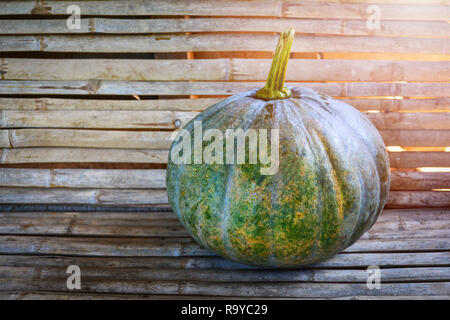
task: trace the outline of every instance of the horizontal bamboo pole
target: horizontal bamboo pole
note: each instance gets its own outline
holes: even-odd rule
[[[136,170],[130,169],[126,170],[116,169],[112,170],[104,169],[39,169],[17,168],[0,168],[0,186],[7,187],[29,187],[93,188],[132,189],[165,188],[166,184],[165,177],[165,170],[157,169],[140,169]],[[393,171],[391,174],[391,190],[422,190],[443,189],[450,188],[450,173],[405,172],[399,171]]]
[[[199,113],[195,112],[159,111],[114,111],[74,110],[30,111],[17,111],[3,110],[1,112],[0,127],[4,128],[13,127],[51,127],[74,128],[129,128],[152,129],[156,128],[163,129],[175,129],[185,125],[190,120]],[[153,135],[158,137],[158,132]]]
[[[43,98],[0,98],[0,110],[131,110],[138,111],[143,110],[147,111],[156,110],[179,111],[188,111],[203,110],[223,99],[217,98],[187,99],[177,99],[127,100],[107,100],[85,99],[73,99],[51,98],[41,97]],[[431,108],[437,108],[442,105],[448,105],[440,100],[433,99],[434,102],[429,103]]]
[[[197,270],[214,269],[218,271],[227,270],[258,270],[259,268],[240,264],[229,260],[214,256],[210,257],[187,257],[182,254],[175,259],[171,257],[160,257],[145,256],[141,250],[141,254],[131,257],[122,256],[110,257],[101,256],[95,257],[84,257],[88,254],[73,256],[37,256],[32,259],[25,253],[13,255],[0,255],[0,265],[12,267],[16,266],[29,267],[59,267],[62,265],[67,266],[73,264],[94,268],[109,268],[114,267],[128,269],[136,268],[159,269],[192,269]],[[381,267],[400,266],[398,267],[414,266],[418,267],[423,266],[444,266],[448,265],[448,252],[376,252],[372,253],[340,253],[325,261],[311,266],[315,268],[320,267],[337,268],[362,267],[366,268],[370,265],[377,265]],[[393,244],[402,242],[406,243],[415,244],[410,240],[393,240]],[[71,237],[75,241],[86,243],[88,239],[93,240],[92,238],[77,240],[77,238]],[[124,239],[119,239],[107,238],[112,244]],[[424,239],[420,241],[442,241],[437,239]],[[13,240],[23,238],[14,236]],[[364,240],[359,240],[355,245],[359,242],[369,242]],[[418,240],[415,245],[420,245]]]
[[[58,204],[91,204],[138,205],[167,204],[168,200],[166,190],[162,189],[105,189],[43,188],[0,187],[0,202],[5,203],[35,203]],[[441,207],[450,206],[450,192],[416,191],[391,191],[388,198],[387,206],[431,207]]]
[[[189,241],[189,235],[172,212],[172,218],[154,219],[152,212],[144,215],[130,215],[124,213],[110,217],[91,213],[87,214],[73,213],[68,214],[62,213],[38,213],[29,212],[18,215],[6,213],[0,215],[0,234],[35,235],[48,235],[107,236],[134,237],[147,237],[146,241],[132,240],[135,242],[156,249],[163,249],[165,245],[172,250],[187,252],[194,255],[210,255],[212,253]],[[384,213],[379,217],[376,223],[361,239],[374,240],[386,239],[388,234],[397,239],[422,238],[430,232],[441,232],[437,238],[442,238],[442,231],[450,231],[450,212],[429,211],[416,215],[410,215],[406,210],[399,210],[400,212],[396,214],[389,212],[384,217]],[[362,250],[360,246],[349,250],[353,252]],[[447,239],[447,249],[450,249],[450,239]],[[158,237],[170,237],[170,240],[159,239]],[[181,240],[175,237],[186,237]],[[386,250],[386,242],[382,246]],[[375,250],[371,244],[370,250]],[[108,243],[103,239],[102,243]]]
[[[264,86],[264,82],[183,82],[179,81],[173,82],[118,81],[100,80],[56,81],[23,81],[5,80],[0,82],[0,94],[37,94],[44,95],[48,94],[57,95],[126,95],[130,96],[135,95],[232,95],[247,90],[254,90]],[[366,97],[383,96],[392,97],[396,96],[411,97],[450,97],[450,83],[396,83],[362,82],[333,83],[303,82],[287,82],[286,86],[304,86],[331,96],[344,97]]]
[[[1,163],[33,163],[62,162],[102,162],[142,163],[167,163],[168,155],[168,150],[134,149],[115,149],[81,148],[19,148],[17,149],[1,149]]]
[[[167,163],[169,151],[167,150],[135,149],[112,149],[90,148],[29,148],[1,149],[0,163],[6,164],[19,163],[59,163],[70,162],[74,163],[81,162],[118,163]],[[390,164],[392,168],[440,167],[444,167],[448,166],[450,159],[450,152],[389,152]]]
[[[95,59],[30,59],[2,58],[2,80],[86,80],[90,79],[109,80],[167,81],[196,80],[265,80],[272,61],[265,59],[205,59],[183,60],[139,60]],[[285,80],[294,81],[430,81],[447,81],[450,77],[450,62],[446,61],[431,62],[415,61],[337,60],[316,60],[291,59]]]
[[[156,128],[165,129],[176,129],[184,126],[199,113],[195,112],[157,111],[128,111],[56,110],[47,111],[45,110],[35,111],[1,110],[0,128],[88,128],[93,129],[97,128],[146,129],[152,129]],[[450,130],[450,112],[448,113],[366,113],[367,118],[380,130]],[[161,138],[161,133],[154,133],[154,138]],[[163,139],[167,139],[167,135],[162,135]],[[14,145],[14,136],[11,143]]]
[[[203,110],[212,105],[222,100],[221,98],[181,99],[139,100],[108,100],[74,99],[50,98],[40,97],[42,98],[6,98],[2,97],[0,100],[0,110],[156,110],[179,111],[188,111]],[[450,98],[424,99],[380,99],[362,98],[356,99],[340,98],[338,99],[352,105],[362,111],[373,110],[391,112],[402,111],[400,112],[435,111],[443,111],[450,112]]]
[[[94,148],[114,148],[137,149],[169,149],[176,132],[158,131],[116,131],[72,129],[33,129],[0,129],[0,148],[50,147],[71,147]],[[449,144],[450,138],[450,130],[381,130],[380,133],[384,141],[386,146],[419,147],[445,147]]]
[[[250,34],[240,33],[238,34],[195,34],[141,35],[44,35],[0,36],[0,51],[66,52],[162,52],[176,52],[255,51],[272,52],[279,35],[263,34]],[[297,35],[292,47],[292,52],[363,52],[433,54],[450,54],[450,46],[445,39],[400,37],[340,36],[317,36]]]
[[[369,29],[367,20],[347,20],[331,18],[327,19],[320,19],[291,18],[287,19],[257,18],[250,19],[240,18],[202,18],[180,19],[125,19],[103,18],[81,18],[79,29],[68,29],[66,19],[0,20],[0,35],[37,34],[136,34],[162,33],[213,32],[281,32],[292,27],[299,33],[304,34],[352,36],[373,36],[396,37],[402,36],[417,37],[448,38],[450,33],[450,27],[446,21],[390,21],[384,20],[380,22],[380,28]]]
[[[367,279],[367,270],[336,270],[318,269],[296,270],[229,270],[225,271],[205,270],[162,270],[141,268],[134,270],[133,275],[127,274],[123,268],[110,268],[106,269],[85,267],[83,271],[83,276],[93,279],[116,280],[153,281],[209,281],[213,278],[215,282],[253,282],[257,283],[286,282],[305,282],[312,283],[317,282],[330,283],[334,282],[357,283],[364,283]],[[435,280],[450,279],[450,268],[443,267],[429,268],[418,267],[420,268],[383,268],[382,273],[384,282],[431,281]],[[65,267],[46,267],[39,269],[31,267],[3,267],[2,278],[33,280],[33,276],[38,272],[42,281],[57,281],[67,275]]]
[[[244,286],[239,283],[203,282],[195,281],[183,281],[179,283],[166,281],[105,280],[97,280],[89,278],[83,281],[85,291],[92,293],[127,294],[168,295],[222,296],[247,298],[251,296],[262,298],[274,297],[283,298],[304,298],[312,296],[318,298],[339,298],[353,296],[378,296],[377,291],[368,289],[367,283],[335,283],[331,284],[315,283],[269,283],[265,284],[257,283],[249,283]],[[393,296],[446,296],[450,287],[450,282],[421,282],[416,283],[386,283],[383,287],[383,294]],[[24,280],[18,279],[0,279],[0,286],[7,291],[49,291],[70,292],[62,278],[56,281]]]
[[[267,0],[259,1],[257,6],[250,2],[245,2],[234,0],[216,0],[207,2],[199,1],[178,1],[174,2],[147,0],[136,4],[127,3],[122,1],[108,1],[107,5],[99,1],[74,1],[70,3],[79,6],[82,14],[87,15],[110,15],[114,16],[127,15],[163,15],[224,16],[261,16],[284,17],[319,18],[366,19],[368,15],[366,3],[324,3],[315,1],[302,3],[295,1]],[[381,18],[387,20],[397,19],[406,20],[439,20],[446,21],[450,19],[450,14],[446,6],[426,5],[430,2],[419,1],[407,6],[394,4],[383,1],[375,1],[383,14]],[[66,15],[68,5],[60,1],[47,1],[43,3],[32,1],[9,1],[1,3],[0,10],[5,15],[45,14],[43,15],[59,14]],[[447,2],[432,0],[431,3],[443,5]]]

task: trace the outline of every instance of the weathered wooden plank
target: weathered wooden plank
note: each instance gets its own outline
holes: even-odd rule
[[[196,116],[199,112],[165,111],[113,111],[81,110],[46,110],[32,111],[10,110],[1,111],[0,128],[13,128],[17,127],[32,128],[122,128],[139,128],[144,129],[151,128],[174,129],[184,126],[188,122]],[[448,113],[366,113],[366,115],[379,130],[450,130],[450,112]],[[160,133],[154,133],[153,140],[161,138]],[[14,146],[15,137],[12,137],[12,145]],[[168,139],[165,134],[162,139]]]
[[[203,34],[137,35],[53,35],[0,36],[0,51],[32,51],[55,52],[188,52],[241,51],[255,51],[272,52],[279,35],[265,34],[243,34]],[[382,52],[434,54],[450,54],[450,46],[445,39],[400,37],[328,36],[317,36],[297,35],[292,47],[292,52]]]
[[[366,4],[356,3],[331,3],[311,2],[301,3],[293,1],[284,1],[266,0],[260,1],[257,6],[250,2],[231,0],[197,1],[152,1],[148,0],[133,4],[121,1],[108,1],[108,6],[101,1],[72,1],[71,4],[76,4],[84,15],[169,15],[220,16],[262,16],[285,17],[320,18],[367,19],[369,15]],[[383,14],[381,19],[392,20],[398,19],[405,20],[439,20],[446,21],[450,19],[450,13],[447,7],[433,5],[412,5],[406,6],[391,4],[378,4]],[[29,14],[42,14],[46,15],[57,14],[67,15],[67,4],[59,1],[47,1],[43,3],[31,1],[19,1],[17,2],[6,2],[1,4],[2,13],[6,15]]]
[[[264,86],[263,82],[180,82],[111,81],[101,80],[73,81],[21,81],[5,80],[0,82],[0,94],[47,94],[58,95],[62,94],[81,95],[95,94],[100,95],[197,95],[230,95],[244,91],[257,89]],[[331,96],[346,97],[402,96],[411,97],[450,97],[450,83],[391,83],[369,82],[329,83],[305,82],[288,82],[287,86],[302,86],[310,88]]]
[[[391,190],[421,190],[444,189],[450,189],[450,173],[442,172],[428,172],[430,173],[422,172],[410,172],[395,171],[391,173]]]
[[[380,133],[383,139],[386,146],[418,147],[443,147],[448,145],[450,140],[450,130],[380,130]]]
[[[10,187],[1,187],[0,202],[5,203],[38,203],[95,204],[122,204],[126,205],[131,204],[167,204],[168,202],[166,191],[158,189],[84,189],[80,188],[76,189],[70,188],[32,188]],[[391,191],[389,197],[387,204],[389,206],[430,207],[441,207],[450,206],[450,192],[428,191]]]
[[[367,20],[315,19],[298,19],[294,18],[286,19],[258,18],[249,19],[241,18],[201,18],[179,19],[124,19],[102,18],[86,18],[80,20],[80,29],[67,29],[67,19],[11,20],[0,20],[0,34],[6,35],[29,34],[132,34],[167,33],[202,32],[281,32],[292,27],[301,34],[332,35],[375,36],[395,37],[399,36],[445,38],[449,38],[450,28],[445,21],[381,21],[380,28],[367,28]]]
[[[289,67],[286,74],[286,80],[295,81],[331,81],[335,80],[358,81],[446,81],[450,78],[450,63],[444,62],[391,61],[339,60],[333,60],[291,59],[289,62]],[[265,80],[272,61],[264,59],[231,59],[230,64],[230,79],[237,80]]]
[[[167,163],[168,155],[168,150],[134,149],[105,149],[83,148],[19,148],[17,149],[1,149],[1,163],[25,163],[60,162],[115,162],[138,163]]]
[[[95,59],[30,59],[2,58],[2,80],[85,80],[89,79],[108,80],[170,81],[191,80],[265,80],[272,61],[265,59],[211,59],[177,60],[133,60]],[[437,62],[352,60],[316,60],[292,59],[289,63],[289,68],[286,75],[286,80],[295,81],[331,81],[335,80],[358,81],[447,81],[450,77],[450,62],[444,61]]]
[[[404,168],[427,167],[447,167],[450,162],[450,152],[389,152],[388,154],[391,168]]]
[[[287,297],[337,297],[353,295],[378,295],[382,293],[378,290],[372,290],[368,289],[367,284],[340,284],[336,283],[331,286],[324,284],[265,284],[249,284],[243,287],[240,283],[229,284],[193,282],[186,282],[180,291],[186,294],[211,295],[246,296],[250,295],[264,297],[268,296]],[[383,295],[448,295],[450,288],[450,282],[443,282],[441,283],[400,283],[402,284],[387,283],[383,284]]]
[[[0,148],[49,147],[73,147],[96,148],[115,148],[138,149],[168,149],[176,132],[142,131],[114,131],[69,129],[0,129]],[[384,141],[386,146],[419,147],[446,147],[450,138],[450,130],[381,130],[380,133]]]
[[[148,170],[113,170],[91,169],[86,170],[80,169],[28,169],[0,168],[0,186],[29,187],[54,187],[87,188],[141,188],[145,189],[152,188],[165,188],[165,170],[156,169]]]
[[[134,149],[111,149],[89,148],[43,148],[29,148],[1,149],[2,153],[0,158],[2,163],[49,163],[54,162],[58,163],[71,162],[95,162],[112,163],[116,162],[125,163],[167,163],[168,155],[168,150]],[[388,152],[391,168],[441,167],[449,166],[450,153],[446,152]]]
[[[101,169],[38,169],[16,168],[0,168],[0,186],[7,187],[38,187],[97,188],[117,188],[121,189],[132,188],[132,189],[165,188],[165,170],[155,169],[127,170],[113,169],[115,170]],[[406,171],[408,172],[396,171],[391,172],[391,190],[422,190],[443,189],[450,188],[450,173],[424,172]]]
[[[0,98],[0,110],[155,110],[184,111],[203,110],[212,105],[222,100],[221,98],[184,99],[138,100],[107,100],[73,99],[48,98],[43,97],[41,98]],[[355,98],[353,99],[343,98],[338,99],[352,105],[362,111],[373,110],[389,112],[394,112],[398,111],[405,112],[430,111],[443,111],[450,112],[450,98],[424,99],[391,99]]]
[[[156,110],[179,111],[188,111],[203,110],[223,99],[217,98],[187,99],[136,100],[106,100],[84,99],[72,99],[50,98],[41,97],[43,98],[0,98],[0,110],[132,110],[136,111],[143,110],[147,111]]]
[[[51,127],[80,128],[143,128],[141,129],[156,128],[175,129],[186,124],[186,123],[199,113],[195,112],[161,111],[115,111],[77,110],[46,110],[32,111],[10,110],[1,111],[0,127],[6,128],[15,127],[42,127],[46,128]],[[154,133],[155,138],[161,135],[157,133]]]
[[[100,148],[131,148],[137,149],[141,148],[148,149],[169,149],[175,133],[168,131],[114,131],[94,130],[60,129],[11,129],[7,130],[0,130],[0,147],[12,147],[16,148],[27,147],[77,147]]]
[[[29,235],[25,236],[15,235],[1,235],[0,254],[40,254],[87,256],[144,257],[160,257],[164,256],[171,257],[198,256],[200,258],[192,259],[191,267],[195,269],[202,267],[197,264],[206,264],[203,268],[214,268],[210,260],[200,259],[205,256],[216,256],[212,252],[201,247],[190,238],[186,237],[186,231],[181,228],[172,227],[171,233],[169,228],[159,230],[155,228],[143,238],[135,238],[73,237],[54,237]],[[344,250],[343,255],[352,255],[353,265],[359,255],[364,257],[366,252],[404,252],[430,250],[448,250],[450,242],[449,238],[433,239],[418,237],[414,239],[384,239],[360,240],[354,245]],[[423,256],[419,256],[411,263],[411,258],[407,258],[408,264],[417,265],[430,265],[433,261],[433,265],[448,264],[449,253],[444,251],[444,256],[438,256],[439,260],[424,261]],[[395,255],[391,254],[392,260],[388,265],[396,265],[398,260],[406,258],[399,253],[397,260]],[[184,233],[184,238],[174,238]],[[318,265],[328,265],[326,261]],[[230,264],[239,266],[239,264],[230,262]],[[174,264],[165,267],[174,268]],[[165,259],[161,261],[156,263],[164,263]],[[365,261],[359,262],[364,266]],[[164,233],[169,234],[164,237]],[[446,256],[447,261],[443,261]],[[175,268],[184,267],[182,265]]]
[[[76,256],[35,256],[31,258],[29,255],[0,255],[0,265],[5,266],[28,267],[58,267],[62,265],[68,266],[74,264],[78,265],[81,267],[85,266],[105,268],[111,267],[130,268],[169,269],[194,269],[198,270],[203,269],[229,270],[256,269],[260,268],[244,265],[222,258],[214,256],[210,257],[151,257],[147,256],[125,257],[108,257],[102,256],[98,257]],[[310,267],[340,268],[345,267],[366,267],[370,265],[378,265],[379,267],[400,266],[448,266],[449,252],[418,252],[396,253],[376,252],[378,253],[341,253],[323,262],[314,265]]]
[[[257,6],[250,2],[219,0],[210,1],[206,2],[202,1],[173,1],[145,0],[138,3],[132,3],[125,1],[108,1],[106,6],[104,1],[71,1],[70,4],[79,5],[82,15],[113,15],[111,16],[132,15],[143,16],[152,15],[193,15],[200,16],[204,15],[233,16],[243,15],[248,16],[281,16],[281,1],[264,0]],[[60,1],[45,1],[45,4],[33,1],[13,1],[1,3],[0,11],[6,15],[29,14],[40,14],[49,15],[58,14],[67,15],[67,8],[68,4]]]
[[[143,268],[138,268],[131,270],[120,268],[96,268],[84,267],[83,272],[83,277],[88,277],[93,279],[114,280],[159,281],[204,281],[208,282],[212,279],[216,282],[305,282],[313,283],[317,282],[366,283],[368,275],[367,270],[338,270],[316,269],[284,270],[228,270],[224,271],[208,270],[155,270]],[[446,267],[424,268],[381,268],[382,282],[431,281],[435,280],[450,281],[450,268]],[[46,267],[42,268],[28,267],[3,267],[0,271],[0,279],[14,279],[52,281],[59,281],[67,276],[65,265],[58,267]]]
[[[152,213],[133,215],[125,213],[114,215],[110,213],[105,214],[89,213],[62,213],[24,212],[20,214],[7,213],[0,214],[0,233],[7,234],[30,235],[42,234],[49,235],[106,236],[137,237],[190,237],[177,219],[174,213],[167,217],[162,218],[153,217]],[[413,215],[403,212],[396,214],[382,214],[370,231],[363,236],[362,240],[378,240],[374,242],[364,241],[351,247],[349,252],[362,251],[372,251],[386,250],[387,245],[391,251],[402,249],[407,250],[402,243],[388,243],[380,240],[392,240],[386,234],[392,235],[393,239],[403,240],[407,238],[421,238],[428,236],[428,233],[441,234],[445,231],[447,236],[450,229],[450,211],[437,213],[433,212],[423,213],[419,215]],[[173,246],[173,241],[165,243],[154,239],[154,242],[137,243],[137,245],[147,246],[161,250],[180,250],[180,246]],[[187,241],[179,241],[187,244],[183,252],[197,255],[201,255],[206,253],[201,247]],[[439,249],[450,248],[450,239],[443,242],[422,243],[411,246],[416,249],[420,247],[422,249],[437,245]]]
[[[229,299],[232,297],[196,296],[189,296],[185,295],[181,296],[173,295],[150,295],[146,294],[142,295],[130,294],[119,294],[97,293],[63,292],[41,291],[0,291],[0,299],[5,300],[154,300],[187,300],[192,299],[196,300],[201,299],[205,300],[210,299]],[[428,296],[427,299],[443,300],[446,297],[440,296]],[[413,296],[411,297],[405,297],[405,299],[424,299],[424,296]],[[396,299],[400,299],[402,298],[397,296]],[[248,297],[245,299],[252,299]],[[383,297],[387,299],[390,297]]]
[[[12,188],[2,187],[0,194],[0,202],[5,203],[61,203],[84,204],[164,204],[168,203],[166,190],[156,189],[84,189],[54,188],[50,189],[46,188]]]
[[[301,2],[287,1],[283,7],[283,16],[287,17],[306,18],[329,18],[352,19],[366,19],[370,17],[370,11],[367,10],[368,6],[363,4],[347,4],[341,3],[337,4],[327,3]],[[436,20],[447,21],[450,17],[450,8],[445,6],[441,7],[433,6],[401,6],[378,4],[377,5],[381,13],[380,19],[387,20],[411,20],[432,21]]]
[[[389,197],[388,205],[393,206],[399,206],[422,207],[450,207],[450,192],[428,191],[391,191]]]
[[[428,130],[443,130],[450,129],[450,113],[426,113],[423,112],[419,113],[366,113],[366,115],[373,124],[380,130],[400,129],[411,130],[419,130],[423,129]]]
[[[181,295],[183,296],[165,295],[150,295],[146,294],[142,295],[132,294],[114,294],[90,293],[68,292],[36,291],[29,291],[25,292],[17,291],[4,291],[0,293],[0,299],[5,300],[192,300],[211,300],[242,300],[258,300],[261,298],[255,297],[251,297],[203,296]],[[346,296],[348,297],[328,298],[331,300],[425,300],[449,300],[450,296]],[[301,300],[323,300],[323,298],[306,298],[306,297]],[[265,297],[264,300],[277,300],[282,299],[277,297],[273,298]],[[298,298],[281,298],[287,300],[297,300]]]
[[[351,99],[341,98],[340,100],[352,105],[362,111],[369,110],[375,110],[389,112],[395,112],[397,111],[404,112],[431,111],[450,112],[450,101],[448,98],[428,99],[358,99]]]
[[[168,81],[191,80],[228,80],[231,61],[227,59],[181,60],[154,60],[90,59],[24,59],[2,58],[2,80],[84,80],[88,79],[111,80]],[[438,68],[441,72],[445,73],[445,65],[440,66],[436,66],[432,63],[429,67],[433,69]]]
[[[336,283],[331,284],[325,283],[299,283],[294,284],[278,283],[256,284],[251,283],[244,286],[239,283],[197,282],[178,282],[160,281],[142,282],[130,280],[95,280],[88,278],[83,281],[83,289],[88,292],[113,293],[152,294],[208,295],[221,296],[219,295],[231,296],[284,297],[344,297],[354,295],[376,296],[381,294],[388,295],[421,295],[425,296],[446,295],[450,289],[450,282],[414,283],[383,283],[383,293],[378,290],[371,290],[367,288],[367,284],[351,283],[346,284]],[[0,280],[0,285],[4,290],[11,291],[19,290],[24,291],[46,290],[55,291],[68,291],[66,284],[66,278],[57,281],[25,280],[16,279]]]

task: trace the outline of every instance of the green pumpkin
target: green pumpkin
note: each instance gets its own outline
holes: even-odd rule
[[[375,127],[358,111],[349,105],[309,89],[300,87],[285,88],[284,83],[287,63],[294,33],[292,29],[281,35],[266,85],[263,89],[237,94],[211,106],[186,125],[184,129],[194,137],[195,121],[201,121],[203,131],[213,128],[225,133],[227,129],[279,129],[279,161],[276,173],[264,176],[260,169],[269,166],[262,163],[250,164],[248,151],[245,164],[194,163],[194,154],[186,156],[187,163],[174,163],[173,152],[184,139],[179,137],[174,140],[169,157],[167,173],[167,189],[171,206],[182,223],[197,242],[224,257],[249,265],[277,267],[290,267],[306,265],[324,260],[341,251],[359,239],[375,222],[387,200],[390,181],[389,161],[383,141]],[[210,141],[202,141],[202,147],[206,148]]]

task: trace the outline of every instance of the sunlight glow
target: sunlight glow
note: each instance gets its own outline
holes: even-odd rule
[[[420,172],[450,172],[450,167],[420,167],[416,169]]]
[[[391,152],[401,152],[406,151],[400,146],[387,146],[386,149]]]

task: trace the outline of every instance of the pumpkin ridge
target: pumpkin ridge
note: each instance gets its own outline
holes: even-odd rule
[[[364,229],[363,226],[367,223],[367,219],[377,214],[378,208],[375,208],[369,211],[368,204],[370,207],[370,203],[367,203],[366,199],[360,198],[358,207],[355,209],[357,213],[357,219],[354,223],[354,228],[350,234],[354,235],[347,241],[347,246],[352,243],[364,233]],[[365,142],[360,136],[356,130],[345,121],[344,122],[340,115],[335,118],[343,121],[344,124],[346,129],[351,135],[353,140],[358,141],[359,148],[363,148],[365,150],[361,150],[360,154],[366,154],[364,163],[367,168],[372,171],[378,174],[378,172],[376,164],[368,146],[367,146]],[[358,169],[355,173],[357,175],[359,182],[359,190],[356,194],[360,195],[367,192],[365,183],[361,182],[364,181]],[[382,191],[377,187],[377,194]],[[361,212],[364,208],[368,208],[365,212]],[[312,108],[308,102],[305,103]],[[319,113],[322,111],[318,111]]]
[[[362,180],[361,171],[359,170],[353,170],[351,171],[357,178],[352,185],[358,186],[358,190],[355,191],[358,196],[359,201],[354,201],[354,208],[349,212],[353,214],[353,228],[347,234],[354,235],[358,235],[358,239],[361,234],[361,224],[365,221],[364,217],[371,214],[371,212],[366,213],[362,212],[367,206],[366,200],[360,196],[367,191],[364,178]],[[367,148],[361,141],[358,137],[354,130],[344,122],[344,126],[342,126],[350,135],[349,139],[357,140],[359,148],[364,148],[360,154],[366,154],[365,159],[373,164],[373,159],[370,152]],[[334,157],[333,155],[335,152],[328,151],[330,161],[333,161]],[[332,173],[341,172],[342,170],[341,165],[338,165],[340,169],[334,169]],[[318,114],[324,111],[321,109],[317,109]],[[314,108],[307,102],[304,103],[311,108]],[[351,240],[354,237],[351,237],[345,246],[346,247]],[[376,171],[376,167],[372,165],[373,171]],[[341,137],[339,140],[345,141],[344,137]],[[326,120],[328,113],[325,115],[323,115]],[[337,159],[338,164],[343,162]],[[343,158],[347,156],[346,154],[342,154]],[[326,143],[326,140],[322,139],[322,142]],[[345,186],[350,185],[346,181]],[[333,120],[338,118],[335,118],[333,113]],[[319,105],[321,100],[318,100]],[[350,187],[348,191],[352,190]],[[351,217],[347,218],[350,219]]]
[[[307,143],[309,151],[313,158],[314,166],[318,166],[317,155],[315,149],[312,145],[312,142],[310,133],[307,129],[303,121],[298,121],[298,123],[293,123],[293,119],[297,119],[299,118],[294,116],[300,112],[301,107],[298,100],[294,99],[288,99],[295,106],[286,108],[286,113],[284,116],[286,120],[292,127],[302,132],[302,134]],[[317,223],[319,227],[313,240],[313,245],[311,249],[310,256],[313,260],[316,255],[318,248],[319,243],[319,239],[322,229],[322,216],[323,204],[321,201],[317,201],[318,208],[316,210],[316,214],[318,219]],[[300,143],[294,135],[294,141],[298,152],[302,151],[298,149]],[[318,195],[323,199],[323,190],[320,188],[318,188]],[[287,116],[289,111],[293,116]],[[303,114],[301,114],[301,119],[303,119]],[[318,179],[318,177],[315,178]]]
[[[327,190],[331,187],[336,193],[335,186],[336,182],[333,182],[332,177],[330,181],[329,171],[331,171],[334,175],[334,169],[331,163],[330,156],[322,142],[317,131],[306,125],[314,120],[307,117],[303,107],[299,105],[299,101],[294,100],[294,104],[299,108],[292,108],[291,111],[303,120],[297,124],[304,128],[305,134],[308,140],[309,147],[313,156],[317,178],[318,192],[322,201],[318,201],[321,205],[318,211],[320,220],[319,223],[319,229],[314,240],[315,245],[313,252],[314,255],[324,250],[322,246],[322,236],[325,231],[324,226],[332,228],[333,224],[327,223],[326,216],[328,212],[327,205],[328,203],[333,207],[339,208],[339,204],[330,203]],[[317,143],[320,143],[321,148],[316,147]],[[328,167],[323,165],[328,162]],[[297,117],[291,117],[294,119]]]
[[[226,245],[232,252],[228,251],[227,253],[231,256],[232,259],[239,261],[238,257],[239,253],[230,241],[229,239],[230,227],[230,220],[232,215],[229,201],[230,197],[230,189],[233,182],[235,171],[235,165],[227,165],[227,182],[225,192],[225,198],[223,210],[224,214],[224,224],[222,227],[224,234],[224,241]],[[254,101],[250,101],[242,108],[245,110],[251,105],[258,105],[259,103],[259,108],[253,112],[253,117],[245,122],[244,128],[240,127],[245,131],[249,129],[265,107],[266,103],[262,101],[255,99]],[[230,126],[235,128],[235,125]],[[235,144],[235,151],[237,147]],[[229,170],[231,166],[232,170]]]
[[[346,124],[346,127],[353,132],[353,137],[359,141],[359,144],[363,146],[365,150],[370,156],[370,164],[373,168],[377,175],[378,187],[379,201],[377,204],[377,208],[374,208],[374,212],[368,215],[367,221],[362,221],[359,225],[369,225],[365,228],[364,232],[368,230],[374,223],[381,212],[384,206],[387,197],[388,189],[383,200],[382,180],[379,163],[383,161],[377,161],[373,154],[370,147],[367,143],[366,139],[363,139],[361,134],[356,129],[348,119],[348,118],[343,116],[339,108],[333,108],[334,112],[341,121]],[[360,114],[356,114],[357,116],[366,121],[364,122],[372,128],[371,133],[376,134],[382,143],[382,139],[375,127],[370,122],[365,116]],[[341,103],[354,110],[354,108],[342,102]],[[353,241],[353,242],[357,240],[356,234]],[[378,150],[377,156],[379,152]]]

